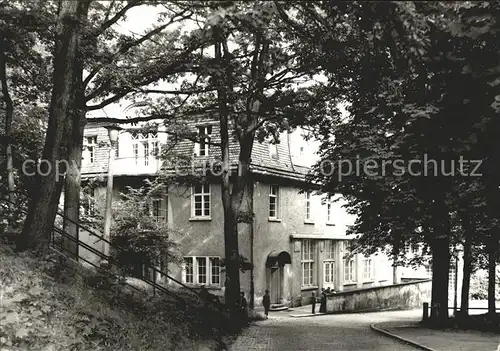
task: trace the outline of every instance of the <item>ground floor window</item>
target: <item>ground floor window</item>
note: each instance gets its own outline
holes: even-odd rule
[[[352,259],[345,259],[344,262],[344,283],[352,283],[356,282],[355,269],[355,263],[354,259],[350,258]]]
[[[365,281],[369,281],[373,280],[373,262],[371,258],[365,258],[363,261],[363,280]]]
[[[194,257],[184,257],[183,276],[183,280],[185,284],[204,285],[220,285],[221,281],[220,257],[214,257],[200,256]]]
[[[334,284],[334,276],[335,266],[335,262],[331,260],[326,260],[328,261],[324,261],[324,280],[325,284]]]
[[[314,285],[314,273],[315,251],[315,246],[313,240],[303,240],[302,245],[301,259],[302,273],[302,286],[310,286]]]

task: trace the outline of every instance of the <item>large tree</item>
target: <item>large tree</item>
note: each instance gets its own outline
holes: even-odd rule
[[[193,132],[179,133],[179,126],[192,126],[192,122],[218,119],[218,130],[220,134],[208,142],[220,149],[222,201],[224,214],[224,226],[226,285],[225,295],[226,305],[236,317],[240,286],[240,257],[238,243],[239,222],[249,222],[253,217],[244,204],[245,192],[253,186],[251,175],[251,158],[253,146],[256,139],[264,140],[267,136],[278,140],[280,132],[287,130],[293,125],[299,125],[309,120],[314,114],[323,114],[327,87],[317,82],[311,81],[316,70],[309,61],[300,57],[299,48],[289,35],[290,28],[280,20],[280,16],[275,2],[256,1],[252,3],[211,4],[207,7],[198,9],[197,14],[203,19],[204,29],[213,47],[213,51],[205,51],[203,56],[192,63],[199,68],[197,79],[183,82],[176,97],[168,96],[171,91],[156,89],[155,93],[165,93],[166,97],[155,100],[143,111],[151,117],[135,119],[141,120],[169,116],[165,122],[169,133],[175,137],[196,140],[204,139],[204,135],[192,137]],[[171,116],[171,107],[180,105],[175,115]],[[303,85],[308,80],[309,85]]]
[[[88,1],[86,13],[79,18],[77,22],[87,24],[74,35],[79,45],[75,55],[70,85],[74,95],[68,112],[71,116],[67,121],[71,128],[66,129],[64,140],[64,152],[59,159],[66,160],[68,167],[65,179],[65,217],[64,230],[76,238],[79,212],[80,186],[80,173],[83,142],[83,134],[87,112],[101,109],[124,98],[133,93],[143,93],[150,84],[169,79],[178,74],[192,71],[191,63],[197,49],[203,46],[203,38],[195,31],[189,36],[183,35],[176,24],[191,16],[192,12],[186,2],[178,2],[161,5],[165,10],[158,10],[158,23],[141,35],[119,33],[115,27],[126,19],[127,12],[136,7],[150,5],[155,6],[161,2],[135,0],[127,2],[115,2],[103,3],[95,1]],[[27,243],[25,247],[33,245],[40,239],[45,238],[53,221],[53,215],[35,216],[29,215],[25,223],[22,240]],[[56,178],[44,177],[42,188],[47,188],[52,196],[48,200],[43,196],[38,196],[31,202],[30,213],[48,213],[48,208],[56,208],[62,186],[56,187]],[[50,121],[46,145],[53,144],[55,140],[50,128]],[[56,158],[48,160],[54,169]],[[76,254],[76,244],[68,248]],[[52,127],[61,130],[61,124]],[[38,223],[43,218],[44,224]]]
[[[478,55],[483,65],[486,61],[483,55],[490,51],[479,42],[462,37],[470,30],[477,31],[471,25],[472,19],[461,12],[462,5],[437,3],[357,3],[332,6],[328,1],[317,5],[322,9],[308,12],[319,26],[311,31],[321,38],[316,56],[329,72],[329,78],[338,84],[339,96],[348,103],[349,117],[342,117],[338,113],[319,119],[317,125],[322,137],[322,158],[332,162],[336,168],[327,175],[318,163],[314,179],[322,182],[324,191],[342,193],[348,201],[348,210],[359,218],[350,231],[362,235],[360,241],[370,251],[391,245],[393,254],[399,254],[405,243],[424,241],[430,248],[433,265],[432,309],[431,320],[441,324],[448,317],[448,271],[450,259],[450,245],[456,240],[453,228],[454,214],[458,209],[460,186],[473,184],[468,177],[473,170],[472,165],[458,166],[458,155],[492,160],[491,146],[487,152],[480,152],[471,132],[485,135],[480,131],[484,123],[493,123],[494,88],[478,76],[478,71],[467,70],[467,62],[479,64],[476,68],[483,69],[471,53]],[[465,4],[475,16],[484,5]],[[482,195],[483,199],[494,198],[494,185]],[[296,23],[297,32],[304,37],[309,28]],[[495,215],[491,211],[483,224],[491,226]],[[421,172],[418,176],[410,173],[411,161],[420,160],[420,165],[413,164],[413,172]],[[342,25],[339,19],[347,13],[350,19]],[[459,168],[466,176],[451,176],[450,172],[458,173]],[[358,162],[362,166],[359,174],[354,167]],[[482,32],[485,36],[494,32],[491,28]],[[457,23],[465,25],[456,30]],[[401,166],[407,167],[402,173]],[[349,169],[348,160],[353,168]]]

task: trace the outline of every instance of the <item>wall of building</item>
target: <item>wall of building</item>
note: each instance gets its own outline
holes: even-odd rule
[[[431,281],[427,281],[413,282],[362,289],[334,294],[327,296],[327,313],[337,313],[359,311],[372,311],[388,309],[410,309],[422,307],[424,302],[429,302],[431,297]]]

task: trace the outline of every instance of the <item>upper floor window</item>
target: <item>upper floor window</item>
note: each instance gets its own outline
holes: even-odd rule
[[[328,197],[326,201],[327,209],[327,223],[332,223],[333,219],[332,212],[332,201],[331,197]]]
[[[89,136],[85,137],[85,146],[88,152],[89,160],[90,163],[94,163],[96,154],[95,156],[95,154],[97,145],[97,136],[95,135],[93,136]]]
[[[312,220],[311,203],[311,192],[309,191],[305,193],[306,215],[305,213],[305,216],[306,220]]]
[[[221,266],[219,257],[202,257],[184,257],[183,278],[184,282],[188,284],[201,285],[220,285],[221,281]]]
[[[158,135],[157,131],[142,132],[138,130],[130,132],[132,140],[132,151],[136,166],[137,164],[142,163],[146,166],[150,165],[152,157],[156,157],[159,152]]]
[[[275,219],[278,218],[279,214],[278,210],[279,208],[279,187],[275,185],[271,185],[270,187],[269,198],[269,218]]]
[[[278,145],[274,143],[270,143],[269,146],[269,153],[271,158],[274,159],[278,159]]]
[[[195,151],[194,151],[196,156],[207,156],[209,155],[210,145],[210,137],[212,133],[212,126],[198,126],[198,137],[199,142],[195,143]]]
[[[117,136],[117,140],[114,146],[115,148],[115,158],[118,158],[119,156],[119,136]]]
[[[149,158],[150,154],[149,147],[149,143],[148,141],[144,141],[143,143],[144,161],[144,165],[147,166],[149,165]]]
[[[192,217],[209,217],[210,215],[211,200],[210,195],[210,184],[204,184],[202,185],[196,185],[192,187]]]

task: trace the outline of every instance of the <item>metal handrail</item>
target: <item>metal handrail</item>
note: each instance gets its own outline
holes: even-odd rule
[[[55,225],[53,225],[52,232],[56,232],[63,237],[75,243],[79,246],[91,252],[100,258],[106,260],[110,263],[114,263],[116,266],[120,266],[119,262],[111,256],[106,255],[102,252],[74,237]],[[185,288],[203,300],[209,302],[219,309],[224,306],[220,302],[216,302],[201,295],[197,290],[190,287],[169,275],[169,274],[146,262],[143,262],[144,268],[148,271],[152,270],[154,274],[160,274],[172,281]],[[97,234],[94,230],[75,221],[67,217],[59,211],[55,213],[64,220],[68,221],[77,226],[77,230],[83,229],[91,235],[99,239],[95,242],[97,242],[102,240],[115,250],[122,252],[126,252],[126,249],[116,244],[112,243],[101,235]],[[140,280],[163,293],[181,300],[185,303],[186,301],[170,291],[163,286],[158,284],[153,280],[151,280],[143,276],[137,278]],[[102,271],[106,271],[99,266],[91,262],[78,254],[78,258],[81,259],[95,267],[99,268]],[[15,203],[5,198],[0,198],[0,201],[16,205]],[[22,213],[27,215],[27,211],[17,208]],[[52,234],[50,240],[52,245],[54,240],[55,239]],[[136,289],[133,285],[126,283]],[[56,249],[58,252],[62,253],[61,251]]]

